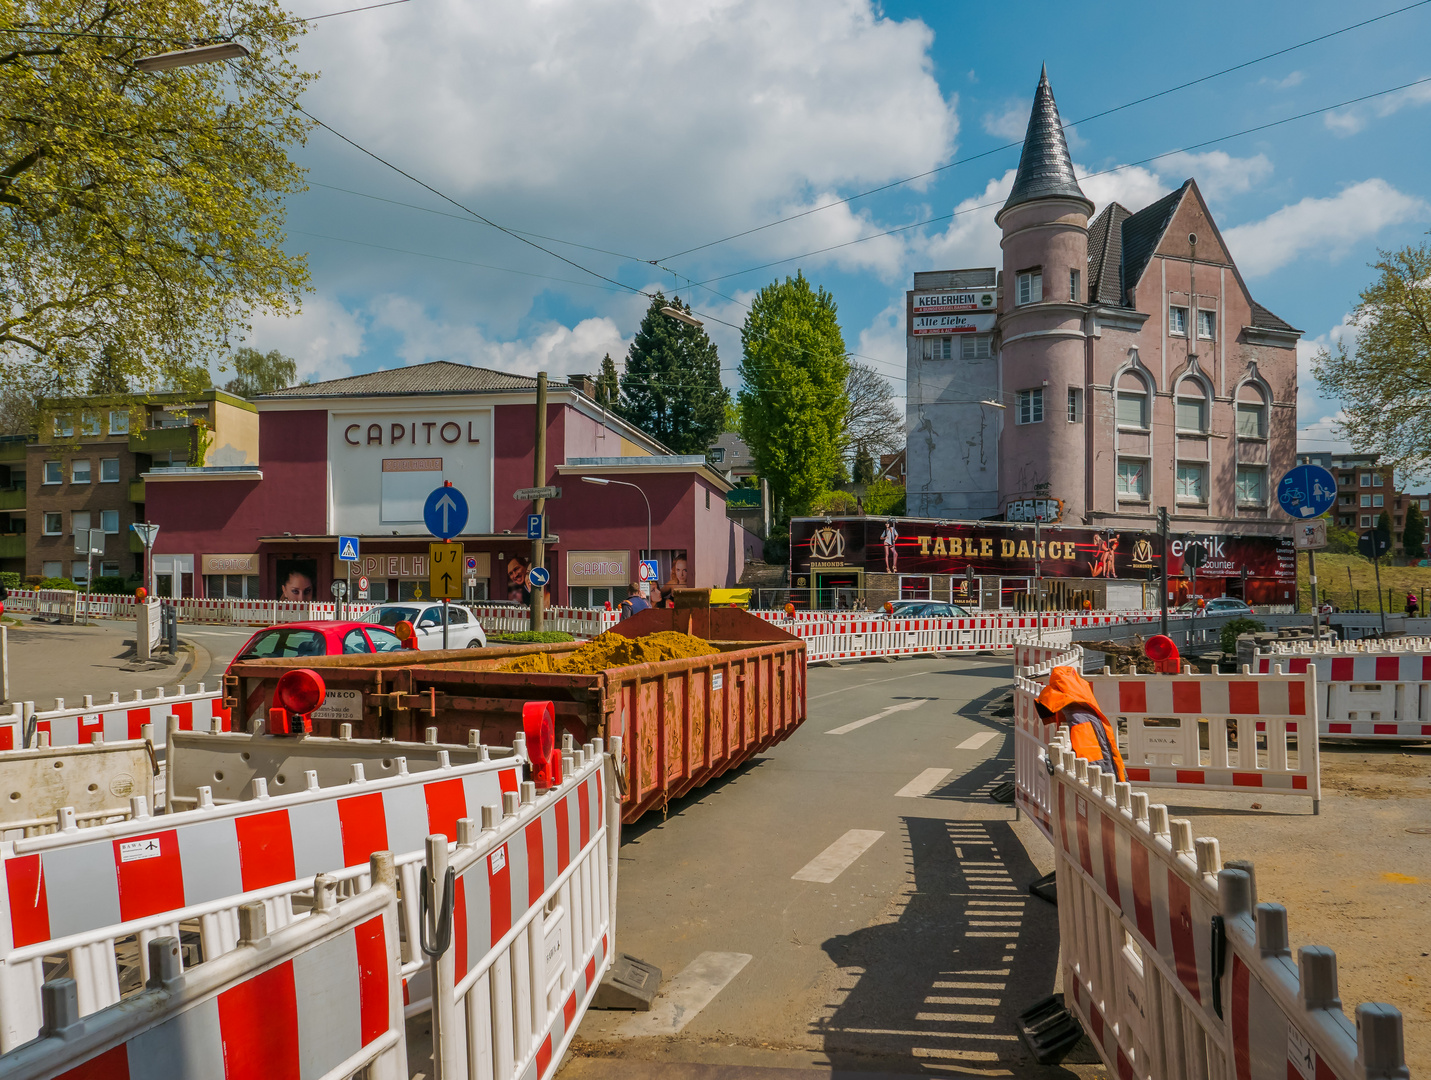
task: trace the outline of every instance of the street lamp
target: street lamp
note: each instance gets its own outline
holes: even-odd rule
[[[646,507],[648,521],[646,554],[650,555],[652,551],[651,544],[651,513],[649,501],[643,489],[632,483],[591,476],[584,476],[579,479],[585,482],[601,486],[614,485],[629,487],[635,489],[641,494]]]
[[[661,312],[669,317],[698,328],[703,327],[703,321],[695,317],[687,312],[675,307],[669,306],[665,306],[660,309]]]
[[[1003,410],[1007,410],[1007,405],[998,401],[990,399],[981,399],[979,404],[993,408]]]
[[[250,56],[249,50],[237,42],[227,41],[203,45],[142,57],[133,62],[139,71],[150,73]]]

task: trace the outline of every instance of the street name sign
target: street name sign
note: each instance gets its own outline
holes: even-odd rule
[[[543,486],[516,490],[513,495],[514,499],[521,501],[531,501],[539,499],[557,499],[561,497],[562,488],[554,486]]]

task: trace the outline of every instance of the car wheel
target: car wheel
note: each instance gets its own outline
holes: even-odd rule
[[[466,646],[467,649],[475,649],[483,647],[481,641],[477,639],[472,639]]]

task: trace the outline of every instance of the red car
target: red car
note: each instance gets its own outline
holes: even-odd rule
[[[314,621],[279,624],[256,632],[236,654],[232,663],[241,660],[391,652],[403,649],[402,640],[390,629],[358,621]]]

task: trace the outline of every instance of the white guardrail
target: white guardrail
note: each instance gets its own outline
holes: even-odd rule
[[[480,807],[480,827],[459,803],[449,803],[416,848],[407,830],[361,860],[346,852],[345,868],[165,912],[142,927],[118,922],[78,935],[40,942],[4,960],[0,1020],[7,1038],[0,1077],[32,1080],[86,1067],[85,1075],[123,1075],[130,1061],[139,1075],[367,1076],[395,1080],[409,1076],[403,1017],[432,1008],[435,1066],[443,1078],[547,1079],[554,1071],[614,954],[619,806],[614,768],[621,749],[615,739],[609,756],[600,743],[563,749],[563,783],[539,795],[530,782]],[[205,935],[201,959],[180,943],[179,923],[198,920]],[[44,959],[66,958],[43,984]],[[116,989],[110,975],[117,957],[124,986]],[[157,881],[157,875],[140,859],[135,869]]]
[[[1319,730],[1321,738],[1431,742],[1431,638],[1401,638],[1382,641],[1290,644],[1273,643],[1270,649],[1257,653],[1253,665],[1260,673],[1281,665],[1294,673],[1314,669],[1318,686]]]
[[[106,742],[140,739],[145,725],[151,726],[156,746],[163,747],[168,716],[178,716],[180,731],[226,731],[231,729],[230,711],[222,707],[220,691],[208,691],[201,682],[196,692],[190,693],[182,684],[167,693],[161,687],[147,698],[142,690],[135,690],[131,699],[122,701],[118,692],[112,693],[108,702],[95,704],[92,696],[86,695],[80,707],[67,707],[64,698],[56,699],[55,709],[37,710],[34,702],[15,702],[9,714],[0,714],[0,751],[36,745],[43,734],[51,747],[87,745],[98,735]]]
[[[1061,732],[1049,750],[1054,766],[1050,779],[1064,997],[1112,1074],[1144,1080],[1205,1076],[1217,1080],[1324,1080],[1406,1080],[1401,1013],[1387,1004],[1358,1005],[1354,1023],[1342,1010],[1337,988],[1335,953],[1326,947],[1304,946],[1292,958],[1286,908],[1257,901],[1250,868],[1221,868],[1218,840],[1193,837],[1192,821],[1169,819],[1167,808],[1072,753]]]

